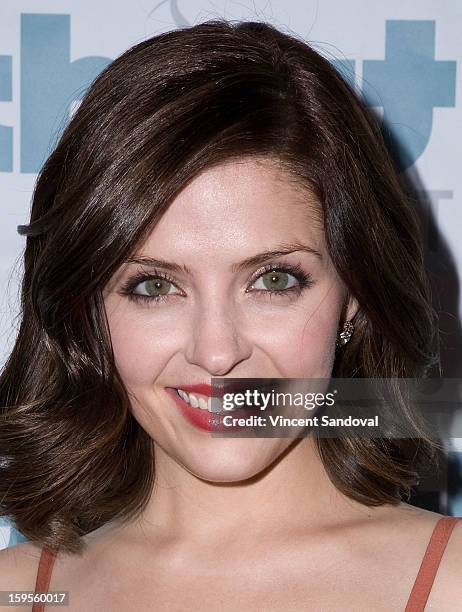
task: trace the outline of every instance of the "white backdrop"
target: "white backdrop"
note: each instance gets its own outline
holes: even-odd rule
[[[26,241],[16,233],[17,225],[27,223],[33,186],[39,169],[88,84],[105,65],[133,44],[153,35],[181,26],[190,25],[216,17],[268,21],[284,30],[301,36],[334,62],[340,62],[350,69],[357,89],[382,117],[392,134],[397,163],[419,192],[426,211],[426,237],[428,270],[432,274],[444,335],[444,376],[462,377],[462,338],[460,324],[462,309],[459,287],[462,264],[462,231],[460,145],[462,133],[461,80],[459,76],[459,63],[462,59],[462,5],[459,0],[390,0],[386,3],[363,0],[260,0],[245,1],[167,0],[160,2],[112,0],[3,0],[0,9],[0,211],[1,234],[0,249],[0,280],[2,288],[0,306],[0,366],[4,362],[15,338],[20,258]],[[0,525],[0,548],[14,544],[20,536],[4,520]],[[450,491],[451,513],[462,516],[462,500],[455,489]]]

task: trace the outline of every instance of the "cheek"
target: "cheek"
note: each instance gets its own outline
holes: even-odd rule
[[[146,385],[151,385],[163,370],[174,350],[173,345],[174,339],[172,334],[168,333],[171,326],[162,326],[157,320],[154,324],[153,317],[144,312],[137,312],[133,309],[122,309],[118,312],[111,314],[108,318],[116,366],[125,384],[132,389]]]
[[[307,305],[288,312],[282,324],[275,328],[276,332],[267,337],[267,350],[271,352],[283,377],[292,378],[323,378],[330,377],[335,356],[335,344],[341,310],[341,293],[332,288],[329,292],[324,291],[319,298],[313,295],[313,300]]]

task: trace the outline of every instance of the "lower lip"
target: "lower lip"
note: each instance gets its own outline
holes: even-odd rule
[[[207,431],[219,432],[241,430],[246,426],[232,425],[224,425],[223,420],[224,416],[230,415],[234,418],[247,418],[256,413],[247,409],[234,410],[225,414],[209,412],[208,410],[193,407],[179,396],[175,388],[165,388],[166,391],[174,400],[184,417],[193,425],[199,429]]]

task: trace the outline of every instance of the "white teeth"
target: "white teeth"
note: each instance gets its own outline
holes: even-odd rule
[[[179,396],[186,402],[192,406],[203,410],[207,410],[212,413],[212,398],[210,397],[206,398],[201,396],[199,397],[191,393],[187,393],[181,389],[176,389]]]
[[[199,400],[199,404],[200,408],[204,410],[208,410],[208,403],[204,398],[200,397]]]

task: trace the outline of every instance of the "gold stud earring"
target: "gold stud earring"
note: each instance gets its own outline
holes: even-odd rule
[[[354,329],[354,324],[350,321],[345,321],[342,332],[340,332],[338,338],[336,342],[336,347],[339,348],[345,344],[349,341],[353,333]]]

